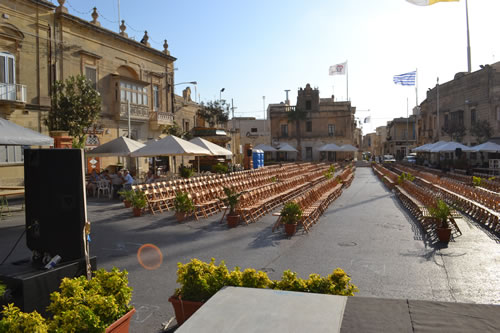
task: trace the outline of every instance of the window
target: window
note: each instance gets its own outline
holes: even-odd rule
[[[328,136],[334,136],[335,130],[335,125],[333,124],[328,124]]]
[[[308,160],[312,160],[312,147],[306,147],[306,159]]]
[[[281,124],[281,136],[284,137],[288,137],[288,124]]]
[[[97,89],[97,72],[96,68],[86,66],[85,69],[85,77],[92,83],[92,87],[95,89]]]
[[[125,102],[130,101],[131,104],[136,104],[148,106],[147,88],[139,85],[127,82],[121,81],[120,84],[120,101]]]
[[[256,128],[251,128],[251,132],[253,133],[257,133],[258,131],[258,129]]]
[[[307,100],[306,103],[306,110],[311,110],[312,108],[312,104],[310,100]]]
[[[447,114],[444,116],[444,128],[448,128],[449,122],[449,118]]]
[[[0,83],[15,84],[15,61],[14,56],[8,53],[2,52],[0,54]]]
[[[0,164],[13,163],[23,163],[24,159],[24,145],[23,147],[19,146],[14,146],[0,145]]]
[[[154,111],[158,111],[160,107],[160,101],[159,86],[157,85],[153,85],[153,107]]]
[[[306,131],[308,132],[312,132],[312,121],[306,121]]]
[[[475,109],[471,109],[471,125],[475,124],[476,122],[476,111]]]

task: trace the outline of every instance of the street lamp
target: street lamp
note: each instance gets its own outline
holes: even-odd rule
[[[221,103],[222,100],[221,95],[223,91],[224,93],[225,89],[226,88],[222,88],[220,91],[220,96],[219,100]]]
[[[173,85],[175,86],[183,84],[190,84],[194,85],[195,89],[195,102],[197,102],[197,81],[191,81],[187,82],[181,82]]]

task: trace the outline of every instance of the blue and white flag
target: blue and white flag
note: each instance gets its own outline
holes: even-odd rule
[[[412,71],[414,72],[404,73],[406,74],[395,75],[393,78],[393,80],[395,84],[399,84],[405,86],[415,86],[416,82],[416,71]]]

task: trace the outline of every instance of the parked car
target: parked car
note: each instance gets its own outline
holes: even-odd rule
[[[396,161],[393,155],[384,155],[383,158],[383,162],[392,163],[396,162]]]
[[[416,157],[411,155],[404,157],[403,162],[412,163],[410,164],[415,164],[416,162]]]

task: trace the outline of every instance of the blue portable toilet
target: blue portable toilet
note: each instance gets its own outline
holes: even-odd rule
[[[258,149],[253,149],[252,154],[253,164],[253,168],[256,169],[263,166],[263,161],[262,154],[263,156],[263,151]]]

